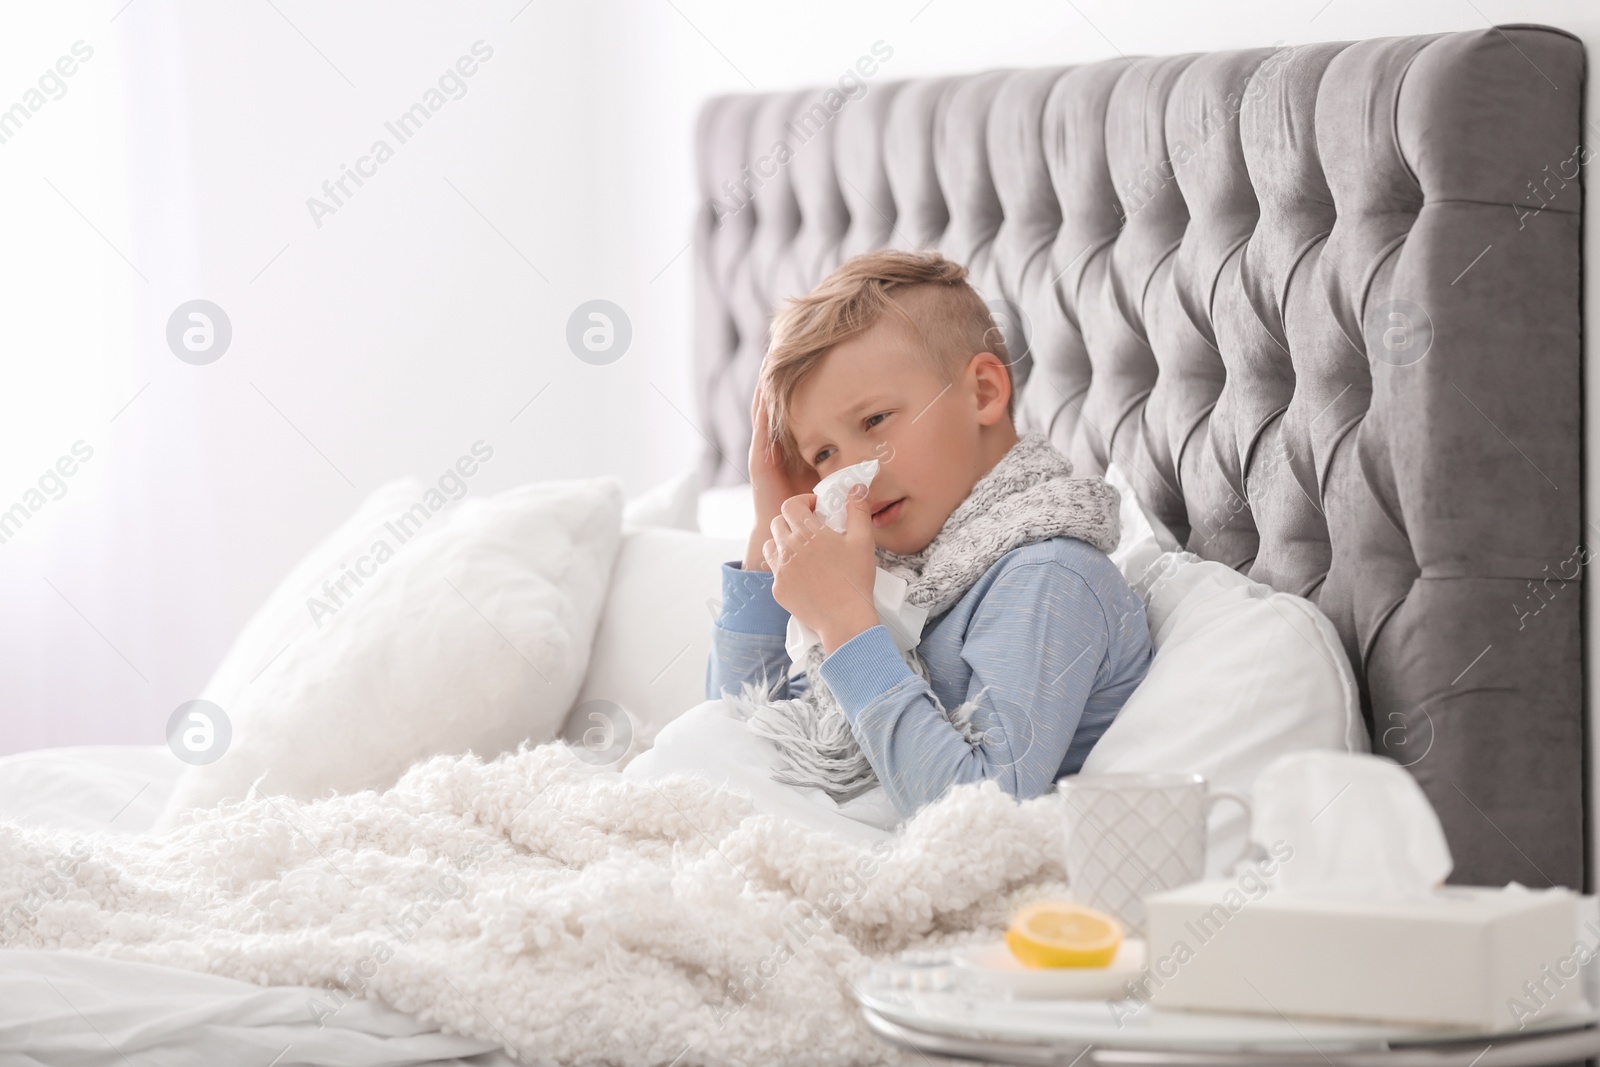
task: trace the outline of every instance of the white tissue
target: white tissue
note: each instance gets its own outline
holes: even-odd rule
[[[1360,753],[1305,751],[1283,755],[1260,772],[1253,785],[1252,839],[1277,856],[1287,843],[1293,852],[1267,879],[1286,895],[1355,897],[1372,900],[1397,900],[1430,894],[1451,871],[1453,862],[1439,819],[1414,777],[1391,759]]]
[[[814,490],[817,499],[816,512],[830,529],[841,533],[845,532],[849,492],[857,485],[869,486],[879,469],[879,460],[871,459],[834,472],[818,482]]]
[[[874,605],[880,621],[889,631],[897,648],[902,652],[909,650],[919,642],[927,614],[927,609],[906,603],[907,581],[876,567],[873,593]],[[817,499],[816,512],[830,529],[840,533],[845,532],[849,493],[855,485],[870,485],[879,468],[879,460],[872,459],[842,469],[823,478],[814,489]],[[808,648],[820,641],[819,635],[791,615],[786,634],[786,647],[792,663],[803,664]]]

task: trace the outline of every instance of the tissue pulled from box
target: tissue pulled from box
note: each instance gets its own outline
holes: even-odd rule
[[[1252,839],[1269,851],[1276,842],[1285,842],[1293,849],[1294,861],[1279,866],[1268,880],[1282,894],[1386,900],[1426,895],[1442,884],[1454,865],[1438,816],[1410,771],[1386,758],[1359,753],[1304,750],[1279,757],[1259,774],[1253,785]]]

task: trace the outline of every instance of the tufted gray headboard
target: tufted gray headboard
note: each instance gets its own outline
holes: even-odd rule
[[[825,90],[713,98],[700,114],[695,359],[709,485],[742,479],[750,435],[748,408],[772,310],[853,254],[880,247],[930,247],[967,264],[984,296],[1007,310],[1023,426],[1046,430],[1085,475],[1113,460],[1189,550],[1315,602],[1337,627],[1357,676],[1375,750],[1408,765],[1441,815],[1455,858],[1453,883],[1587,886],[1582,595],[1580,256],[1583,46],[1550,27],[1504,26],[1481,31],[1131,60],[892,83],[865,78]]]

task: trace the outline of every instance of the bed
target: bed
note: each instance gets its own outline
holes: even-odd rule
[[[1374,748],[1411,767],[1445,824],[1461,882],[1590,885],[1583,673],[1580,274],[1582,44],[1553,27],[1507,26],[1471,32],[1152,58],[876,85],[855,101],[827,91],[722,97],[705,107],[698,129],[702,208],[696,241],[696,372],[708,445],[702,470],[708,485],[737,483],[750,439],[748,410],[770,309],[851,255],[877,247],[930,247],[969,265],[985,297],[1023,324],[1019,409],[1087,474],[1117,461],[1146,505],[1191,551],[1311,600],[1336,624],[1357,678]],[[742,166],[799,120],[823,130],[762,181],[753,209],[727,212]]]
[[[707,102],[696,130],[702,205],[696,221],[695,380],[705,451],[700,512],[737,500],[749,438],[748,404],[771,310],[850,255],[877,247],[933,247],[967,264],[1009,331],[1025,427],[1048,433],[1084,474],[1124,470],[1141,504],[1191,553],[1313,602],[1331,621],[1359,687],[1360,710],[1372,748],[1409,767],[1441,816],[1461,883],[1590,886],[1582,600],[1580,225],[1582,44],[1560,29],[1511,25],[1483,31],[1158,58],[881,83],[850,97],[833,90],[726,96]],[[377,1001],[359,1001],[327,1028],[303,1021],[308,987],[262,986],[166,967],[71,953],[5,952],[0,1003],[29,1009],[0,1020],[0,1049],[19,1058],[40,1033],[59,1035],[53,1053],[77,1063],[210,1063],[247,1049],[262,1064],[510,1063],[490,1032],[456,1037]],[[152,825],[178,770],[162,746],[29,754],[0,761],[0,812],[29,823],[137,835]],[[745,164],[800,122],[814,131],[746,206],[728,210]]]

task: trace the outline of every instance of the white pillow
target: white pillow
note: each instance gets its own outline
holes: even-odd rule
[[[748,483],[742,482],[736,485],[707,488],[700,493],[697,508],[697,526],[700,532],[710,537],[736,539],[741,543],[739,557],[743,555],[743,546],[748,540],[754,526],[754,508],[752,490]]]
[[[622,523],[625,531],[647,527],[666,527],[692,531],[697,530],[697,503],[700,490],[700,476],[697,469],[692,468],[683,474],[662,483],[636,498],[629,500],[624,507]]]
[[[319,628],[307,605],[313,597],[324,598],[322,583],[340,578],[380,541],[397,541],[385,525],[395,520],[423,498],[427,489],[418,479],[408,477],[387,483],[372,492],[359,506],[355,513],[311,550],[279,584],[241,630],[200,696],[230,710],[252,681],[295,640]]]
[[[1118,490],[1120,499],[1119,509],[1121,530],[1118,546],[1109,555],[1130,583],[1137,579],[1161,553],[1182,550],[1182,546],[1163,523],[1146,511],[1125,472],[1112,461],[1107,464],[1104,479]]]
[[[618,770],[650,746],[663,726],[704,700],[710,632],[721,590],[720,563],[743,558],[745,540],[722,539],[666,528],[647,528],[626,533],[617,557],[583,686],[560,735],[581,748],[579,754],[592,762]]]
[[[529,484],[485,499],[466,499],[444,520],[422,527],[389,558],[373,564],[359,589],[286,651],[225,710],[231,723],[232,743],[216,762],[186,769],[162,819],[167,826],[179,810],[244,796],[258,778],[260,792],[304,798],[390,786],[415,760],[468,750],[488,757],[527,742],[552,741],[579,689],[620,536],[621,488],[614,478]]]
[[[1352,667],[1332,623],[1310,600],[1257,583],[1224,564],[1183,552],[1163,553],[1133,584],[1143,599],[1156,653],[1149,671],[1083,763],[1082,773],[1147,772],[1197,772],[1213,787],[1249,793],[1257,774],[1281,754],[1310,749],[1357,752],[1370,750]],[[1225,801],[1214,806],[1208,831],[1208,875],[1221,877],[1246,843],[1246,821],[1236,805]]]

